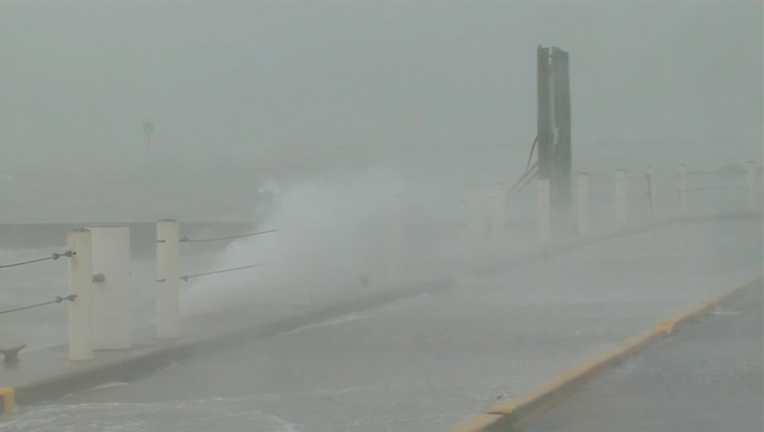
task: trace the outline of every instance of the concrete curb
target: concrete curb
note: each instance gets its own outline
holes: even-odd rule
[[[444,290],[454,284],[454,278],[445,278],[429,283],[398,288],[322,308],[302,314],[281,319],[272,322],[233,331],[199,340],[172,342],[147,352],[132,355],[37,381],[14,386],[16,405],[35,404],[56,399],[75,392],[85,390],[112,381],[128,381],[151,373],[174,362],[209,353],[217,352],[224,348],[250,341],[267,338],[306,326],[316,324],[352,313],[379,307],[402,299]],[[543,248],[520,254],[501,264],[504,268],[561,254],[609,240],[647,232],[671,224],[698,223],[714,222],[724,220],[746,220],[760,216],[761,212],[678,218],[671,223],[661,222],[634,229],[626,229],[600,236],[591,237],[551,249]],[[471,430],[495,430],[491,429],[466,429]]]
[[[764,283],[761,269],[754,278],[738,284],[733,285],[714,296],[696,303],[661,321],[651,329],[639,333],[578,363],[536,388],[491,409],[485,414],[479,415],[451,429],[451,432],[488,432],[516,430],[550,409],[577,390],[588,381],[607,372],[652,344],[665,338],[680,326],[697,318],[714,308],[716,304],[745,289]]]

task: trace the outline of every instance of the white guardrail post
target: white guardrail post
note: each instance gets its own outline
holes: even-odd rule
[[[491,195],[490,208],[490,235],[492,255],[494,259],[501,260],[507,255],[508,249],[506,227],[506,188],[504,183],[496,183],[493,187]]]
[[[131,270],[130,232],[128,226],[101,226],[99,227],[90,227],[92,246],[92,271],[95,276],[92,295],[92,302],[93,350],[125,349],[131,347]]]
[[[656,178],[656,171],[653,165],[646,168],[646,173],[648,188],[648,197],[649,215],[653,217],[657,216],[656,212],[657,208],[657,201]]]
[[[489,247],[487,235],[489,219],[487,213],[488,195],[480,186],[476,186],[473,190],[472,207],[471,211],[474,216],[473,233],[473,251],[472,253],[474,265],[478,266],[482,266],[488,254]]]
[[[156,311],[156,338],[161,339],[174,339],[180,337],[179,296],[179,222],[172,219],[162,219],[157,222],[157,288]]]
[[[460,222],[459,230],[461,258],[463,264],[467,265],[469,262],[471,242],[470,240],[472,220],[472,215],[470,211],[470,202],[471,198],[469,186],[464,186],[461,191],[459,206],[460,212],[459,222]]]
[[[90,360],[94,358],[92,346],[92,327],[91,298],[93,279],[91,256],[91,232],[86,229],[79,229],[68,232],[67,239],[68,250],[73,253],[69,261],[68,278],[68,294],[76,297],[68,304],[68,321],[69,327],[68,356],[70,361]]]
[[[749,211],[755,211],[757,207],[757,178],[756,163],[753,161],[748,161],[746,165],[746,179],[748,196],[747,199],[747,206]]]
[[[404,231],[402,197],[400,194],[396,194],[392,199],[388,223],[389,272],[388,278],[389,282],[395,285],[400,284],[402,279],[403,245]]]
[[[684,215],[687,211],[688,197],[688,167],[684,164],[680,164],[678,171],[678,192],[680,212]]]
[[[616,200],[615,204],[616,208],[616,223],[618,226],[622,226],[626,225],[628,219],[627,214],[628,209],[627,194],[627,188],[628,182],[627,171],[624,169],[619,169],[616,174]]]
[[[463,263],[468,266],[474,266],[479,264],[485,244],[485,226],[486,222],[484,213],[481,208],[485,204],[481,198],[477,185],[469,184],[463,188],[461,203],[462,225]]]
[[[578,234],[585,235],[589,233],[590,225],[590,181],[588,173],[579,173],[577,176],[577,204]]]

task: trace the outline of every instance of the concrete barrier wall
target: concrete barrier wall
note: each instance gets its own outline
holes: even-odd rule
[[[64,248],[66,244],[65,232],[85,226],[98,226],[103,224],[82,222],[77,224],[72,223],[56,224],[0,224],[0,245],[5,249],[33,249],[55,247]],[[183,230],[182,234],[191,237],[206,237],[208,233],[223,236],[235,235],[252,231],[256,229],[256,224],[252,223],[228,222],[183,222]],[[156,222],[127,222],[114,224],[128,226],[130,230],[131,254],[137,257],[153,255],[156,245]],[[208,244],[203,247],[222,247],[226,244]]]

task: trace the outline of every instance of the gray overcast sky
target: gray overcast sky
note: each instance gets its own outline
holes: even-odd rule
[[[763,59],[762,1],[450,1],[205,1],[0,1],[0,158],[27,161],[45,155],[52,159],[90,152],[128,159],[144,149],[141,124],[147,117],[156,121],[155,145],[171,150],[197,154],[230,153],[286,144],[313,145],[345,144],[506,142],[527,147],[535,134],[535,49],[538,44],[559,46],[571,53],[574,142],[602,137],[727,136],[762,137]]]

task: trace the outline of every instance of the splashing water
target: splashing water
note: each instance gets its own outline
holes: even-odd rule
[[[208,313],[252,301],[287,301],[308,292],[313,296],[357,282],[361,274],[371,274],[383,271],[385,264],[385,241],[388,213],[393,197],[404,189],[404,183],[397,174],[388,170],[369,170],[360,176],[339,176],[314,181],[285,188],[271,181],[261,191],[276,194],[268,219],[259,229],[279,228],[278,232],[232,242],[215,260],[211,269],[223,269],[264,262],[269,265],[241,272],[234,272],[201,279],[182,294],[182,309],[184,314]]]

